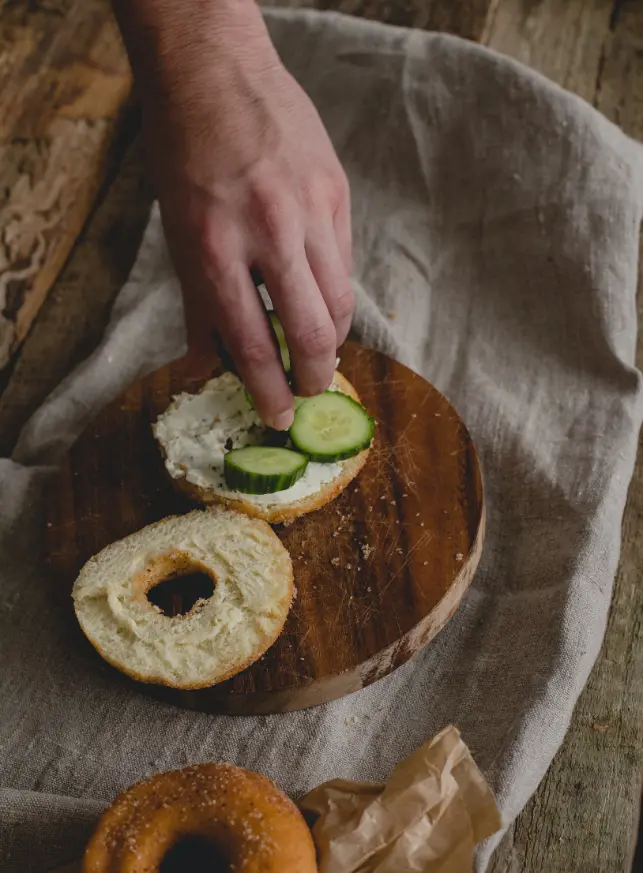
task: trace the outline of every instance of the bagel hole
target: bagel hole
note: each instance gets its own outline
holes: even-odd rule
[[[186,614],[193,608],[197,601],[210,599],[214,592],[214,580],[207,574],[200,571],[194,571],[171,577],[164,580],[157,584],[147,592],[147,599],[156,606],[166,615],[172,617]]]
[[[196,836],[186,836],[179,839],[166,853],[159,867],[159,873],[202,873],[230,873],[231,867],[228,860],[211,841],[204,837]]]
[[[141,574],[139,590],[145,593],[148,601],[157,607],[166,615],[170,617],[180,616],[190,612],[199,600],[206,600],[213,596],[215,585],[215,580],[212,574],[202,565],[185,553],[179,551],[156,557]]]

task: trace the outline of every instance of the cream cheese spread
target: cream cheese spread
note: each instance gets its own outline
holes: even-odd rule
[[[154,426],[154,434],[162,447],[168,472],[175,479],[185,478],[187,482],[202,488],[212,490],[225,497],[236,498],[264,507],[276,506],[299,501],[319,493],[322,488],[340,475],[345,462],[323,463],[310,462],[303,476],[291,487],[283,491],[264,495],[241,494],[227,488],[224,475],[224,456],[227,450],[265,443],[267,430],[246,397],[242,382],[230,371],[221,376],[208,381],[198,394],[183,393],[176,396]],[[339,390],[333,385],[331,389]]]

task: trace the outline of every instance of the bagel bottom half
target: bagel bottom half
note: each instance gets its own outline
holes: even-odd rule
[[[222,873],[317,873],[315,850],[309,829],[295,805],[265,777],[227,764],[202,764],[156,775],[121,794],[103,815],[86,849],[81,873],[186,873],[204,870]]]
[[[86,563],[75,582],[72,594],[77,618],[86,636],[107,662],[137,680],[185,689],[211,686],[235,675],[264,654],[283,629],[294,594],[292,561],[287,551],[267,523],[222,507],[215,507],[166,518],[106,547]],[[206,574],[212,580],[213,592],[209,599],[199,599],[186,614],[169,616],[147,599],[148,592],[166,579],[194,573]]]
[[[285,523],[324,506],[338,496],[358,474],[368,459],[369,449],[350,459],[330,464],[310,463],[303,477],[292,488],[274,494],[252,495],[228,490],[224,481],[223,460],[226,449],[261,443],[267,430],[247,399],[243,385],[233,373],[227,372],[206,383],[197,394],[179,394],[153,426],[153,430],[165,462],[165,466],[176,488],[194,500],[205,505],[222,504],[252,517],[262,519],[272,524]],[[359,402],[359,396],[349,381],[338,370],[334,377],[332,389],[346,394]]]

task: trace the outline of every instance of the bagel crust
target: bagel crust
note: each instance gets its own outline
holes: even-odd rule
[[[276,524],[292,521],[298,517],[321,508],[336,498],[357,475],[367,461],[369,449],[350,459],[330,465],[313,465],[317,467],[326,467],[331,473],[330,477],[312,492],[298,499],[287,500],[288,492],[283,492],[271,502],[271,495],[256,496],[229,491],[217,484],[206,485],[190,480],[190,471],[183,462],[172,463],[169,454],[169,443],[163,421],[182,398],[178,397],[154,426],[154,433],[166,463],[166,467],[176,489],[187,495],[193,500],[205,505],[224,505],[252,517]],[[334,388],[359,402],[360,398],[352,384],[337,370],[333,380]],[[226,379],[243,391],[241,384],[233,374],[227,373],[219,379]],[[201,393],[208,389],[208,382]]]
[[[265,777],[227,764],[207,763],[159,774],[134,786],[119,796],[102,816],[86,848],[81,873],[158,873],[169,852],[186,838],[197,838],[211,846],[214,857],[236,873],[317,873],[315,847],[309,830],[301,814],[293,803]],[[189,870],[189,859],[180,865],[178,857],[176,869]]]
[[[83,632],[102,657],[116,668],[139,681],[186,689],[206,688],[236,675],[264,654],[282,631],[294,594],[292,561],[287,551],[268,524],[221,506],[164,519],[108,546],[84,565],[73,587],[74,608]],[[170,617],[147,599],[147,592],[166,578],[178,577],[194,571],[209,574],[215,586],[211,598],[197,601],[186,614]]]

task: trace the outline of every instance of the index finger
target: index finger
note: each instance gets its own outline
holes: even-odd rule
[[[230,354],[262,420],[270,427],[279,430],[289,429],[293,419],[293,400],[278,350],[269,325],[267,314],[252,280],[247,266],[240,261],[219,277],[213,290],[217,311],[217,325]]]
[[[270,296],[283,326],[290,354],[297,393],[303,396],[313,396],[321,393],[328,388],[332,381],[335,369],[337,342],[337,334],[327,306],[311,270],[303,246],[295,264],[291,265],[276,257],[261,265]]]

